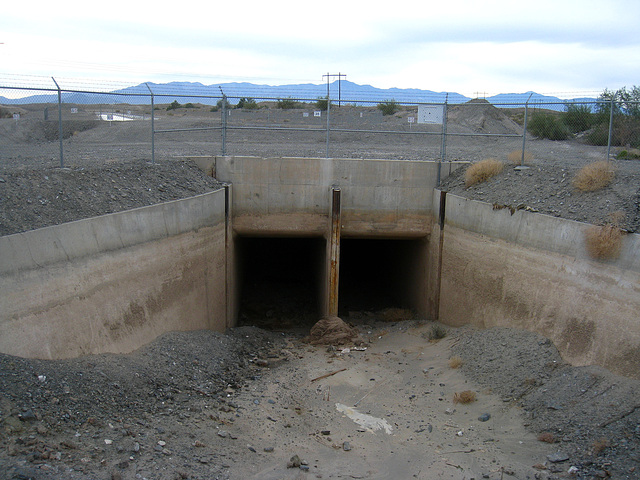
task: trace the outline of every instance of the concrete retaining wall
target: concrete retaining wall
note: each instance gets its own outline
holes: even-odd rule
[[[640,378],[640,316],[640,234],[625,235],[621,257],[615,261],[598,261],[590,258],[584,247],[584,232],[590,225],[524,211],[494,210],[492,205],[447,194],[446,205],[446,218],[443,241],[439,316],[442,322],[452,325],[472,324],[482,327],[505,326],[517,327],[539,332],[552,340],[566,360],[575,365],[598,364],[620,374]],[[438,203],[439,195],[436,191],[434,204]],[[440,233],[437,225],[433,237]],[[435,299],[435,289],[429,293]]]
[[[221,190],[187,199],[79,221],[0,238],[0,352],[19,356],[42,358],[65,358],[92,353],[131,351],[168,331],[210,328],[222,331],[227,325],[226,310],[225,191]]]
[[[236,233],[246,235],[323,235],[327,232],[331,187],[339,187],[342,192],[342,236],[418,237],[428,235],[433,221],[432,209],[433,189],[437,184],[438,163],[429,161],[337,159],[306,158],[216,157],[209,162],[202,158],[198,160],[204,170],[215,172],[216,178],[234,185],[232,202],[234,214],[233,227]],[[441,173],[443,177],[459,166],[458,162],[442,164]]]

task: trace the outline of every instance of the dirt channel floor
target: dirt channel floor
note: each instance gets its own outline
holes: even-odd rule
[[[303,332],[278,332],[243,326],[222,334],[206,331],[169,333],[129,355],[98,355],[63,361],[27,360],[0,354],[0,404],[2,424],[0,459],[2,479],[361,479],[467,479],[638,478],[640,431],[637,399],[638,383],[592,367],[574,368],[565,364],[549,341],[535,334],[506,328],[479,331],[469,328],[449,329],[443,339],[432,342],[434,323],[420,321],[378,322],[375,313],[350,318],[364,342],[341,346],[313,346],[302,342]],[[464,392],[474,392],[476,401],[466,404],[454,402]],[[463,365],[452,369],[451,359],[458,356]]]
[[[173,332],[128,355],[99,355],[61,361],[29,360],[0,354],[0,479],[297,479],[316,478],[427,479],[436,478],[469,479],[640,478],[640,382],[616,376],[598,367],[572,367],[565,364],[547,339],[515,329],[448,329],[445,339],[430,341],[434,324],[417,319],[387,323],[382,312],[355,312],[344,319],[356,327],[365,343],[330,347],[302,343],[309,327],[279,332],[244,326],[222,334],[210,332]],[[0,235],[8,234],[203,193],[219,187],[217,181],[202,176],[194,165],[180,161],[104,161],[90,156],[96,151],[87,147],[86,159],[61,170],[54,162],[30,161],[29,149],[42,147],[25,143],[14,157],[4,155],[0,168]],[[539,212],[597,224],[616,211],[624,212],[624,228],[638,232],[640,161],[616,161],[617,177],[607,190],[580,195],[571,188],[570,179],[580,166],[602,157],[602,151],[575,142],[529,141],[535,159],[522,171],[510,166],[489,182],[465,190],[460,170],[443,184],[447,191],[493,203],[530,206]],[[410,143],[382,144],[372,154],[370,148],[345,143],[335,156],[357,156],[365,150],[378,158],[414,158],[421,147]],[[493,141],[474,141],[455,150],[457,159],[477,160],[491,156],[507,157]],[[243,143],[245,155],[273,147],[275,156],[282,149],[254,136]],[[118,153],[128,158],[144,158],[139,145],[131,142]],[[476,401],[468,404],[454,403],[455,395],[468,390],[476,394]],[[462,366],[453,369],[448,362],[458,355]],[[69,140],[82,145],[83,131]],[[184,152],[188,144],[171,147]],[[544,155],[551,150],[555,161]]]

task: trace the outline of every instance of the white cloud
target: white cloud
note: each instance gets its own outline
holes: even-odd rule
[[[638,0],[578,1],[539,0],[527,5],[505,0],[428,2],[411,0],[382,8],[361,2],[331,0],[312,6],[292,0],[229,2],[183,2],[169,10],[140,2],[111,1],[107,8],[90,9],[85,2],[66,0],[61,3],[38,1],[26,3],[13,2],[5,6],[0,21],[0,69],[11,74],[112,77],[133,82],[184,80],[203,81],[246,80],[258,83],[320,83],[326,71],[347,73],[350,81],[382,87],[410,87],[463,93],[537,90],[541,92],[609,89],[638,83],[640,76],[640,40],[635,31],[640,12]]]

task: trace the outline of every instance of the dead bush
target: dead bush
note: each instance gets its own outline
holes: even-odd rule
[[[468,167],[465,173],[465,184],[467,188],[478,183],[484,182],[501,172],[504,168],[504,164],[495,158],[489,158],[476,163]]]
[[[617,224],[611,223],[599,226],[591,226],[586,229],[584,233],[585,245],[588,253],[592,258],[602,260],[611,260],[619,257],[622,247],[622,241],[623,231],[619,228]]]
[[[523,159],[523,155],[521,150],[516,150],[509,153],[507,157],[508,161],[513,164],[517,165],[521,164]],[[530,152],[525,150],[524,155],[524,163],[530,163],[533,159],[533,154]]]
[[[556,442],[556,438],[553,433],[547,432],[542,432],[537,436],[537,440],[543,442],[550,443],[554,443]]]
[[[431,328],[428,333],[428,337],[430,341],[437,341],[446,337],[447,333],[447,332],[446,328],[438,324],[434,324]]]
[[[573,184],[576,189],[585,192],[589,192],[599,190],[609,185],[615,176],[615,170],[612,164],[606,161],[599,161],[587,165],[580,169],[573,180]]]
[[[458,392],[454,394],[453,402],[456,404],[460,403],[463,404],[468,404],[474,402],[476,399],[476,393],[467,389],[466,391]]]
[[[458,356],[454,356],[449,359],[449,364],[450,368],[455,369],[456,369],[462,366],[463,362],[462,358]]]
[[[592,451],[593,455],[598,455],[603,452],[606,448],[610,446],[610,443],[608,439],[603,437],[596,441],[592,444]]]

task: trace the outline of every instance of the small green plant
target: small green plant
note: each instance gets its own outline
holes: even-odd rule
[[[315,107],[320,110],[322,111],[326,111],[329,107],[329,101],[327,97],[320,97],[316,100],[315,105]]]
[[[619,159],[640,159],[640,149],[638,149],[632,148],[634,149],[626,150],[621,150],[618,154],[616,158]]]
[[[565,140],[569,137],[570,132],[566,125],[561,121],[557,115],[546,113],[540,113],[532,116],[531,120],[528,123],[527,130],[533,135],[539,138],[545,138],[551,140]]]
[[[197,108],[193,103],[186,103],[184,106],[184,108],[192,109]]]
[[[180,103],[175,100],[167,107],[166,111],[175,110],[181,107]]]
[[[489,158],[476,163],[469,166],[465,172],[465,184],[467,188],[478,183],[484,182],[501,172],[504,168],[504,164],[498,160],[493,158]]]
[[[393,100],[387,100],[382,102],[377,105],[377,108],[382,112],[383,116],[392,115],[396,113],[400,108],[396,101],[392,99]]]
[[[277,108],[284,109],[294,109],[299,107],[299,102],[294,99],[290,97],[286,98],[277,100]]]

